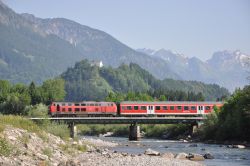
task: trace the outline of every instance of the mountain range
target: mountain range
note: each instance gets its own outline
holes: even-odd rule
[[[135,50],[127,46],[105,32],[95,29],[89,27],[67,19],[59,18],[42,19],[30,14],[18,14],[4,4],[0,0],[0,78],[9,80],[14,83],[20,82],[25,83],[29,83],[33,81],[40,83],[45,80],[59,75],[68,68],[73,66],[75,63],[84,59],[102,61],[105,66],[117,67],[122,64],[135,63],[148,71],[158,79],[163,79],[167,78],[183,80],[194,80],[203,81],[207,83],[217,83],[226,87],[231,90],[239,86],[246,84],[245,78],[247,74],[245,71],[246,65],[239,65],[238,61],[235,63],[232,56],[231,60],[226,56],[235,54],[238,52],[221,52],[215,53],[211,60],[203,62],[197,58],[188,58],[170,51],[164,50],[155,51]],[[240,62],[243,56],[238,56]]]
[[[184,80],[195,80],[204,82],[209,83],[216,83],[227,88],[232,91],[237,87],[242,87],[248,83],[247,76],[249,75],[250,63],[250,55],[245,54],[238,50],[234,51],[219,51],[214,53],[211,58],[206,61],[205,62],[195,57],[189,58],[188,57],[178,53],[163,49],[155,50],[143,48],[144,49],[137,49],[137,51],[145,53],[152,57],[161,59],[167,63],[170,69],[174,71]]]
[[[30,14],[18,14],[9,8],[4,3],[0,2],[0,70],[0,77],[3,79],[7,79],[13,82],[20,82],[29,83],[30,81],[41,82],[45,79],[53,77],[61,73],[76,62],[84,59],[95,60],[99,60],[103,61],[104,65],[108,65],[116,67],[123,63],[128,64],[132,62],[136,63],[148,70],[157,77],[162,78],[170,77],[171,78],[179,78],[178,75],[169,69],[167,64],[161,60],[136,51],[123,44],[105,32],[88,27],[67,19],[62,18],[46,19],[38,18]]]

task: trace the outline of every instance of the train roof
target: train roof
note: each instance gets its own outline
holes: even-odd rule
[[[63,101],[60,101],[56,102],[52,102],[55,103],[113,103],[115,102],[110,102],[102,101],[98,102],[100,101],[81,101],[75,102],[69,101],[71,102]]]
[[[207,101],[159,101],[155,102],[147,101],[123,101],[119,103],[122,104],[224,104],[223,102]]]

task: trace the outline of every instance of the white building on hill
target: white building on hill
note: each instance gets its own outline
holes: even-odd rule
[[[91,66],[96,66],[100,67],[100,68],[104,66],[102,61],[97,61],[93,60],[92,62],[91,60]]]

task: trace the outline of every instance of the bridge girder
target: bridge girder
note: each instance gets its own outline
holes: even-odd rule
[[[166,117],[62,117],[58,118],[29,118],[32,120],[41,120],[48,119],[54,121],[62,121],[66,123],[83,124],[195,124],[200,123],[206,118],[202,117],[170,117],[172,118]]]

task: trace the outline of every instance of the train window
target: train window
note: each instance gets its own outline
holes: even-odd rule
[[[170,110],[174,110],[174,106],[170,106]]]
[[[110,105],[113,106],[113,104]]]
[[[65,106],[65,103],[62,103],[62,106]]]
[[[69,110],[71,113],[72,109],[73,108],[68,108],[68,112]]]
[[[94,106],[94,104],[90,104],[90,106]]]
[[[76,106],[77,106],[81,105],[78,103],[73,104]]]
[[[189,107],[188,106],[184,106],[184,110],[189,110]]]
[[[196,110],[196,106],[191,106],[191,110]]]
[[[138,110],[138,106],[134,106],[134,110]]]
[[[72,103],[68,103],[68,106],[72,106]]]
[[[86,106],[86,104],[84,103],[82,103],[81,106]]]
[[[146,110],[146,106],[141,106],[141,110]]]
[[[65,108],[62,108],[62,111],[65,112]]]
[[[210,106],[206,106],[206,110],[210,110],[212,108]]]
[[[81,111],[86,111],[86,108],[81,108]]]
[[[95,104],[95,106],[98,106],[98,104]]]
[[[132,106],[127,106],[127,110],[132,110]]]
[[[182,110],[182,106],[177,106],[178,111],[179,110]]]
[[[75,108],[75,111],[80,111],[80,108]]]
[[[168,107],[167,106],[163,106],[162,109],[164,110],[168,110]]]
[[[155,108],[156,110],[160,110],[162,108],[160,106],[156,106]]]

